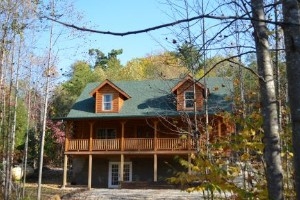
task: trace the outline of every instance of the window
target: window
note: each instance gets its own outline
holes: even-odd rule
[[[96,133],[96,138],[99,139],[112,139],[116,138],[116,130],[114,129],[98,129]]]
[[[112,110],[112,94],[104,94],[103,97],[103,104],[102,106],[104,111],[108,111]]]
[[[138,126],[137,129],[137,138],[153,138],[154,136],[154,131],[151,127],[145,126]]]
[[[193,108],[194,104],[194,92],[192,91],[186,91],[184,94],[184,99],[185,103],[184,101],[185,108]]]

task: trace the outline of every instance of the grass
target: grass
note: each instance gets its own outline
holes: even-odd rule
[[[62,177],[62,173],[63,173],[62,169],[56,168],[46,168],[43,170],[42,185],[41,196],[41,200],[60,200],[62,196],[82,191],[84,189],[77,187],[67,187],[64,189],[61,188]],[[34,174],[26,179],[25,189],[24,200],[32,200],[37,199],[38,184],[38,177],[37,173],[34,173]],[[23,185],[15,181],[12,187],[12,194],[10,198],[10,200],[14,200],[21,199],[22,193],[22,188],[20,187]],[[0,190],[0,199],[4,196]]]
[[[63,196],[77,191],[79,189],[72,189],[70,188],[62,189],[57,185],[42,185],[41,198],[43,200],[58,200]],[[26,183],[25,188],[24,200],[30,200],[37,199],[37,184],[27,184]],[[14,200],[21,199],[22,193],[22,189],[20,188],[15,188],[12,192],[10,199],[10,200]],[[1,194],[2,197],[5,195]]]
[[[72,190],[68,189],[62,189],[57,185],[42,185],[41,195],[41,199],[44,200],[57,199],[57,200],[64,195],[68,194],[72,192]],[[37,199],[37,185],[29,184],[28,183],[25,187],[25,199]]]

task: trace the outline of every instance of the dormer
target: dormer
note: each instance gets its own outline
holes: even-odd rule
[[[205,96],[205,86],[198,81],[194,81],[194,79],[189,75],[185,77],[185,78],[172,88],[172,93],[175,94],[176,98],[177,106],[177,111],[190,111],[194,110],[194,100],[196,96],[196,110],[198,111],[203,109],[203,104]],[[195,95],[194,92],[194,84],[195,86]]]
[[[97,87],[92,91],[89,94],[95,98],[95,113],[118,113],[121,109],[123,105],[124,101],[125,101],[131,97],[125,92],[110,81],[107,79],[104,81]]]

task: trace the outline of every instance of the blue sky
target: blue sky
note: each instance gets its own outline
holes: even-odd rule
[[[75,9],[82,13],[84,18],[81,23],[72,22],[79,26],[84,26],[95,29],[104,31],[125,32],[147,28],[172,21],[164,11],[168,7],[157,0],[149,0],[145,1],[139,0],[111,0],[107,1],[101,0],[75,0]],[[123,64],[134,58],[146,56],[148,54],[153,54],[161,52],[168,48],[168,45],[165,40],[166,35],[170,31],[167,29],[160,29],[152,32],[126,36],[121,37],[117,36],[84,33],[89,38],[81,41],[77,39],[77,43],[80,45],[80,50],[78,50],[64,61],[61,58],[60,61],[66,64],[73,63],[77,60],[84,59],[88,59],[87,51],[91,48],[95,48],[99,49],[106,54],[113,49],[123,49],[123,54],[119,56],[122,63]]]

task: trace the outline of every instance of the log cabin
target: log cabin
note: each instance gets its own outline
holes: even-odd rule
[[[64,119],[66,123],[66,137],[65,141],[63,187],[68,184],[85,185],[89,188],[126,188],[145,187],[159,183],[165,183],[166,179],[173,176],[174,169],[179,170],[186,170],[176,161],[175,157],[181,157],[190,161],[192,154],[196,153],[206,140],[204,134],[207,122],[211,128],[209,132],[210,140],[215,137],[231,134],[235,126],[225,121],[218,113],[232,110],[232,104],[228,99],[231,95],[232,89],[231,82],[224,78],[206,78],[204,82],[195,80],[189,75],[180,79],[164,80],[118,81],[105,80],[100,83],[89,83],[72,107],[69,113]],[[71,175],[67,175],[70,169]]]

